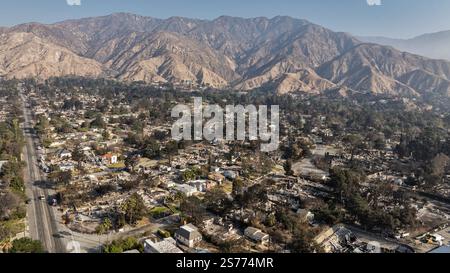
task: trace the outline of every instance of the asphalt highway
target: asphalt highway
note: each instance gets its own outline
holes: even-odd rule
[[[58,234],[58,221],[55,215],[53,208],[49,206],[49,202],[50,190],[45,187],[45,177],[41,172],[38,163],[36,144],[38,138],[33,129],[32,116],[30,110],[27,106],[25,97],[22,95],[23,104],[24,122],[22,126],[24,133],[25,140],[24,155],[24,161],[26,162],[25,175],[24,174],[27,196],[31,199],[27,207],[27,220],[30,237],[36,240],[41,240],[46,251],[50,253],[61,253],[65,252],[65,247]]]

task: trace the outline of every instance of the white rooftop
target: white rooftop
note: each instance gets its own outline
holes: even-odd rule
[[[176,245],[176,243],[174,239],[172,238],[168,238],[156,243],[150,240],[145,240],[146,245],[147,244],[160,253],[183,253]]]

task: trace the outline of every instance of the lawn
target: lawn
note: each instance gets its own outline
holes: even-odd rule
[[[233,185],[233,183],[231,182],[224,182],[222,185],[222,189],[228,194],[232,193]]]
[[[155,214],[159,214],[169,211],[169,209],[165,207],[155,207],[149,211],[151,212],[149,213]]]
[[[173,213],[167,208],[165,207],[154,207],[154,208],[150,210],[150,215],[154,218],[161,218],[169,215]]]
[[[122,169],[126,167],[124,162],[119,162],[114,164],[108,165],[108,168],[113,169]]]

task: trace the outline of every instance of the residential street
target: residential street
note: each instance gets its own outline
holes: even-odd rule
[[[41,241],[47,252],[54,253],[58,253],[65,252],[65,247],[61,239],[57,237],[58,231],[58,223],[53,210],[49,207],[48,202],[49,190],[42,187],[42,182],[44,180],[37,163],[36,146],[35,144],[36,136],[33,132],[32,117],[29,110],[26,106],[25,98],[22,94],[22,100],[25,102],[23,108],[25,121],[23,125],[23,129],[25,138],[24,155],[24,160],[26,163],[25,173],[26,193],[31,200],[27,208],[27,220],[29,227],[29,231],[31,238]]]

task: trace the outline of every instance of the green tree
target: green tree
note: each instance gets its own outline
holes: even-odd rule
[[[233,180],[232,185],[232,192],[235,197],[239,195],[243,194],[245,186],[244,180],[242,178],[238,177],[237,178]]]
[[[15,240],[12,243],[12,248],[8,251],[11,253],[43,253],[44,251],[43,245],[40,241],[34,240],[30,238],[23,238]]]
[[[170,141],[166,144],[165,151],[165,152],[169,159],[169,162],[171,162],[173,156],[177,154],[178,152],[178,143],[175,141]]]
[[[190,196],[192,197],[185,198],[180,204],[180,210],[184,216],[190,219],[193,223],[197,225],[202,223],[203,220],[206,213],[205,209],[203,206],[202,201],[198,198],[194,196]]]
[[[160,157],[161,155],[161,147],[158,141],[157,141],[153,139],[149,139],[148,141],[147,139],[145,146],[143,150],[143,155],[148,158],[152,159],[156,159]]]
[[[49,177],[52,181],[58,185],[68,185],[72,179],[72,175],[71,171],[58,171],[50,174]]]
[[[90,127],[95,128],[104,128],[102,129],[106,128],[107,125],[103,118],[101,114],[98,114],[95,119],[91,122]]]
[[[104,218],[102,222],[98,227],[97,225],[96,231],[99,235],[107,233],[112,227],[112,223],[110,219],[108,218]]]
[[[219,187],[216,187],[206,193],[204,199],[204,201],[208,209],[214,212],[221,214],[228,210],[230,207],[231,209],[232,204],[228,196],[223,189]]]
[[[321,249],[314,240],[314,234],[310,231],[306,229],[300,229],[295,232],[293,239],[289,246],[293,253],[315,253],[323,251]]]
[[[125,251],[136,249],[140,251],[141,252],[143,252],[143,245],[140,243],[138,241],[135,237],[129,237],[125,239],[123,239],[115,240],[110,243],[103,246],[103,252],[106,253],[121,253]]]
[[[288,159],[288,161],[287,159],[284,165],[285,174],[288,176],[293,176],[294,174],[294,172],[292,168],[292,160]]]
[[[78,169],[81,169],[82,164],[86,159],[86,157],[83,150],[82,149],[80,145],[76,145],[76,146],[73,152],[72,153],[72,159],[77,162],[77,165]]]
[[[147,210],[143,200],[141,196],[136,193],[134,193],[122,204],[121,209],[124,214],[126,222],[129,224],[134,225],[138,222],[137,221],[141,220],[146,213],[147,213]]]
[[[361,150],[365,149],[366,147],[362,136],[358,134],[350,134],[352,135],[348,135],[343,138],[343,142],[347,145],[350,151],[351,155],[351,160],[349,161],[353,161],[355,155],[359,154]]]
[[[135,156],[128,156],[125,160],[125,165],[127,169],[131,172],[133,172],[135,171],[135,167],[139,164],[139,157]]]

